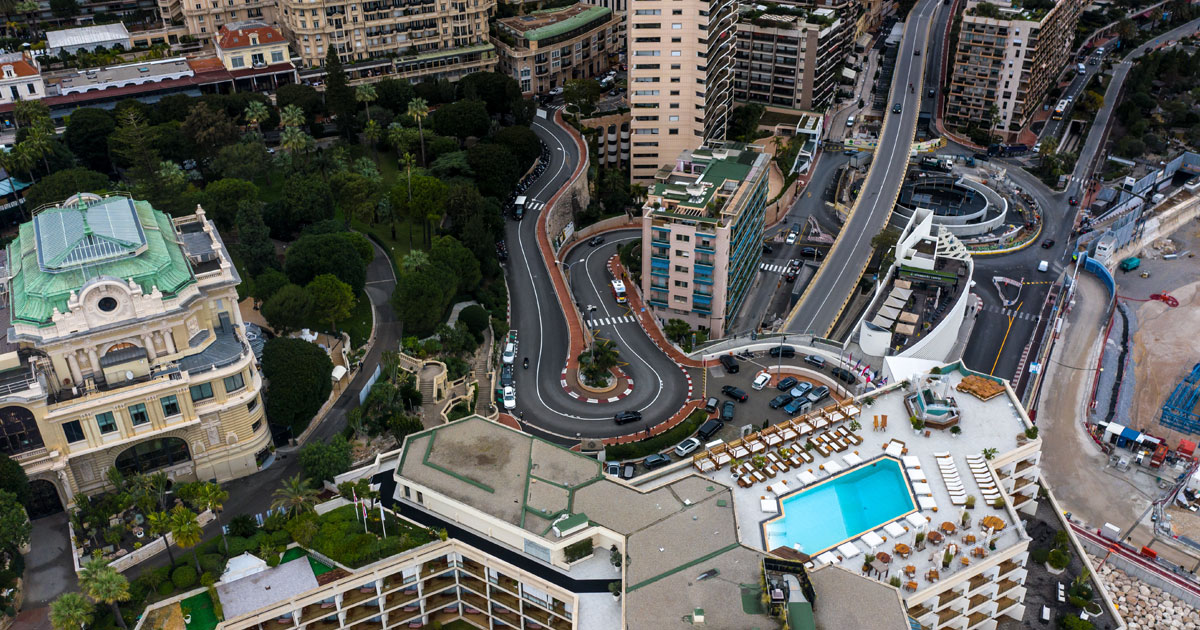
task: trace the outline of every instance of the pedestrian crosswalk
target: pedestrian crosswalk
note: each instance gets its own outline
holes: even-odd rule
[[[787,264],[776,264],[760,263],[760,270],[763,271],[778,273],[783,273],[787,268]]]
[[[609,325],[613,325],[625,323],[632,323],[636,321],[635,317],[631,315],[625,315],[627,316],[609,317],[604,317],[592,319],[588,322],[589,326],[594,327]]]
[[[1029,312],[1019,311],[1009,308],[1004,308],[997,305],[988,305],[982,310],[989,312],[998,313],[1006,317],[1024,321],[1035,321],[1036,315]]]
[[[526,211],[530,212],[534,212],[542,208],[545,204],[541,202],[534,200],[528,200],[525,205]]]

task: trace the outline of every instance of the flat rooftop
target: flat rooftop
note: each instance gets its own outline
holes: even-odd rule
[[[46,32],[47,44],[50,49],[77,46],[91,46],[117,40],[128,40],[129,32],[121,21],[110,24],[98,25]]]
[[[899,266],[889,277],[883,292],[867,311],[866,322],[870,327],[892,331],[891,347],[897,354],[914,345],[934,330],[971,282],[970,268],[964,261],[948,258],[939,258],[934,271],[914,270]]]
[[[78,89],[85,86],[102,86],[110,84],[135,81],[139,83],[153,82],[166,78],[182,75],[190,76],[195,73],[185,58],[128,64],[94,69],[80,70],[73,74],[47,80],[59,84],[62,89],[74,88]]]
[[[715,221],[722,215],[735,214],[740,210],[738,201],[746,183],[757,181],[769,162],[769,156],[754,149],[755,145],[727,143],[713,148],[706,147],[682,152],[674,169],[668,174],[660,174],[661,181],[652,185],[649,192],[651,197],[659,198],[647,200],[646,208],[653,214],[682,216],[691,219],[707,219]],[[653,207],[660,199],[662,207]]]
[[[612,12],[609,8],[580,2],[565,8],[535,11],[530,14],[505,18],[498,21],[505,29],[529,41],[535,41],[566,33],[585,26],[594,21],[608,18]]]
[[[309,562],[293,562],[284,563],[230,582],[217,584],[216,588],[226,619],[234,619],[240,616],[275,604],[279,602],[318,588],[319,584]]]

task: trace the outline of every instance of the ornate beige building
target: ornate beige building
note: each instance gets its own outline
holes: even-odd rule
[[[34,517],[74,503],[75,494],[102,490],[111,466],[127,474],[161,470],[174,480],[225,480],[254,473],[270,454],[270,437],[259,395],[261,381],[237,305],[236,288],[240,281],[225,245],[203,210],[174,220],[146,203],[121,196],[80,195],[38,212],[19,228],[19,236],[8,246],[0,278],[4,294],[3,315],[10,325],[0,347],[0,450],[21,463],[35,486]]]

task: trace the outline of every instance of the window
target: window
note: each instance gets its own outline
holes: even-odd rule
[[[679,131],[678,129],[669,129],[668,135],[678,135]]]
[[[162,398],[160,402],[162,407],[164,416],[169,417],[180,415],[181,411],[176,396],[173,395]]]
[[[80,422],[76,420],[72,420],[63,424],[62,426],[65,437],[68,443],[72,443],[85,440],[85,436],[82,430]]]
[[[250,413],[254,412],[257,407],[259,403],[258,398],[257,396],[251,400],[247,404],[247,411]]]
[[[224,379],[224,385],[226,393],[232,393],[243,389],[245,386],[243,374],[239,372]]]
[[[257,433],[261,429],[262,425],[262,419],[255,421],[252,425],[252,433]]]
[[[96,416],[97,425],[101,434],[111,433],[118,429],[114,416],[111,412],[104,412],[97,415]]]
[[[689,273],[689,268],[685,266],[676,265],[674,268],[675,272],[685,273]]]
[[[212,383],[202,383],[202,384],[191,386],[190,391],[191,398],[193,402],[198,402],[209,399],[213,397]]]
[[[634,56],[660,56],[660,51],[656,50],[639,50],[634,52]]]
[[[0,451],[8,455],[14,455],[42,447],[43,443],[34,414],[24,407],[10,406],[0,409]]]
[[[36,92],[35,84],[31,83],[28,83],[27,86],[28,93],[31,95],[35,95],[37,91]]]
[[[145,404],[139,404],[131,405],[128,409],[132,425],[137,426],[145,424],[149,422],[149,418]]]
[[[661,10],[657,9],[640,9],[635,11],[635,15],[661,15]]]
[[[682,24],[680,23],[672,23],[671,28],[674,30],[681,30],[682,28]]]
[[[669,116],[669,121],[674,122],[680,121],[679,120],[679,116],[677,115],[673,115]]]
[[[145,473],[189,461],[191,456],[183,439],[172,437],[149,440],[135,445],[127,449],[117,456],[114,464],[121,473],[128,475]]]
[[[271,56],[272,63],[280,63],[284,61],[282,51],[275,50],[277,51],[272,51]]]
[[[112,297],[107,297],[107,296],[100,299],[97,303],[97,307],[104,312],[112,312],[117,308],[118,304],[116,300]]]
[[[676,234],[675,237],[676,241],[689,242],[690,240],[690,235],[684,234]]]
[[[244,58],[241,56],[231,57],[231,63],[234,68],[240,68],[244,67]]]

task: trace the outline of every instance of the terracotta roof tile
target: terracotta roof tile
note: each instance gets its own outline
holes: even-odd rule
[[[273,44],[286,42],[285,38],[277,29],[267,26],[234,29],[222,28],[217,45],[224,50],[229,50],[251,46],[251,34],[257,34],[258,45]]]

